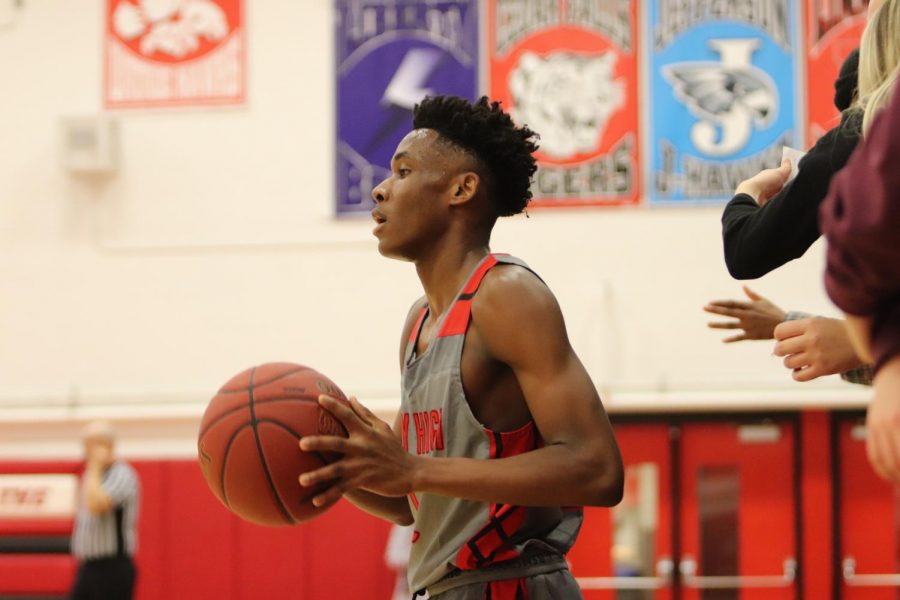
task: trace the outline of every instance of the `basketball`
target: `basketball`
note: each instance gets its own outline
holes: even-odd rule
[[[312,504],[312,498],[323,491],[328,485],[308,488],[299,485],[298,476],[321,467],[337,459],[340,455],[301,451],[298,440],[308,435],[348,435],[343,425],[318,404],[319,394],[326,394],[347,402],[345,395],[331,380],[312,368],[288,363],[269,363],[248,369],[230,379],[211,400],[202,418],[198,440],[199,461],[208,485],[216,497],[232,512],[246,520],[265,526],[289,526],[314,517],[324,511]]]

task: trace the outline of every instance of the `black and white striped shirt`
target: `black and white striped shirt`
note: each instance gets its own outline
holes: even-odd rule
[[[140,484],[136,473],[132,467],[123,461],[116,461],[102,476],[101,486],[112,502],[113,508],[104,513],[96,514],[90,512],[86,506],[84,484],[82,490],[72,538],[72,553],[80,560],[88,560],[134,554],[137,545],[136,526],[138,510]]]

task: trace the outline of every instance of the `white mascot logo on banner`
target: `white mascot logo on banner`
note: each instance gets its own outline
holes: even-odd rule
[[[767,73],[752,65],[752,55],[761,43],[756,39],[718,39],[709,41],[710,46],[720,54],[721,62],[683,62],[663,67],[663,75],[674,88],[676,98],[684,104],[694,116],[700,119],[691,129],[691,140],[697,149],[711,156],[726,156],[738,152],[749,140],[755,124],[758,129],[763,129],[774,123],[778,106],[778,93],[773,80]]]
[[[210,41],[218,41],[225,38],[229,30],[226,16],[221,7],[211,0],[139,0],[137,4],[125,0],[117,6],[113,15],[113,26],[117,34],[124,40],[131,40],[140,37],[140,51],[148,57],[157,51],[175,58],[182,58],[197,50],[201,36]]]
[[[609,52],[598,55],[586,56],[560,52],[541,57],[531,52],[524,52],[509,78],[509,89],[515,105],[509,110],[514,119],[540,133],[540,150],[552,158],[563,159],[578,154],[596,150],[611,115],[625,105],[625,86],[622,80],[614,79],[615,54]]]

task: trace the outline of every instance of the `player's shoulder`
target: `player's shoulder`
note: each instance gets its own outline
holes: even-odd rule
[[[544,314],[548,311],[559,312],[558,302],[547,284],[528,268],[518,264],[502,263],[497,265],[486,274],[472,303],[473,316],[482,315],[501,318],[505,315],[516,317],[528,317],[535,313]]]

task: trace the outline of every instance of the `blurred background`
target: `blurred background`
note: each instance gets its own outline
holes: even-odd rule
[[[734,4],[625,0],[0,0],[0,474],[0,598],[63,598],[75,571],[68,550],[83,423],[102,416],[117,425],[119,454],[136,468],[142,482],[137,598],[390,598],[395,575],[384,559],[389,526],[341,504],[319,519],[287,530],[268,530],[236,520],[209,492],[196,464],[196,433],[206,403],[226,379],[251,365],[282,360],[314,366],[389,421],[399,405],[398,339],[403,319],[421,289],[412,266],[382,258],[377,252],[367,198],[423,93],[490,94],[543,134],[535,207],[496,226],[492,249],[523,257],[548,283],[560,300],[572,340],[614,420],[628,469],[625,501],[615,510],[592,509],[570,560],[588,598],[897,598],[899,504],[893,489],[877,480],[865,461],[861,418],[869,391],[832,377],[797,384],[766,341],[724,345],[702,308],[709,300],[744,296],[724,266],[719,219],[736,182],[780,161],[782,145],[805,148],[836,122],[832,82],[864,26],[865,2],[770,0]],[[698,110],[667,74],[684,61],[728,61],[710,40],[756,39],[746,55],[771,94],[746,140],[721,128],[713,142],[697,143]],[[783,308],[837,317],[822,288],[822,240],[805,255],[750,286]]]

